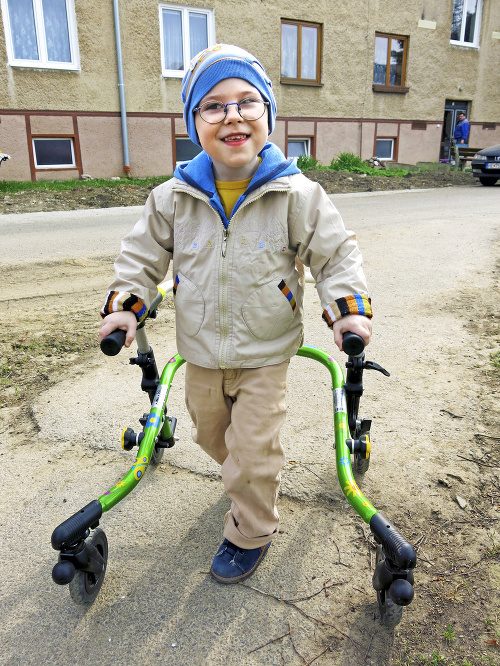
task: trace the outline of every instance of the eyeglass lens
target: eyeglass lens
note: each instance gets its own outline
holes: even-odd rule
[[[228,103],[227,105],[217,102],[208,102],[199,107],[199,112],[202,119],[209,123],[214,124],[223,121],[227,114],[227,106],[236,105],[240,116],[246,120],[256,120],[262,117],[265,111],[265,102],[259,100],[249,99],[236,103]]]

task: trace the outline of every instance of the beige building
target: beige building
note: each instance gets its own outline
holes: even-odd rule
[[[306,4],[298,0],[201,0],[169,2],[153,0],[0,0],[0,149],[13,157],[1,167],[0,178],[10,180],[75,178],[87,173],[94,177],[169,175],[178,161],[191,157],[194,146],[185,135],[180,94],[182,76],[194,53],[217,42],[237,44],[259,57],[273,81],[278,107],[278,118],[272,140],[289,156],[310,154],[326,165],[342,151],[402,163],[433,162],[449,159],[450,141],[458,110],[465,110],[470,121],[470,146],[481,148],[500,143],[500,2],[493,0],[423,0],[409,3],[386,0],[320,0]]]

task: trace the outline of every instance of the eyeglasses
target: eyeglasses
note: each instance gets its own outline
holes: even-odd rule
[[[240,102],[235,102],[224,104],[220,102],[208,101],[200,106],[193,109],[193,113],[198,111],[202,119],[209,124],[216,124],[220,123],[226,118],[227,112],[227,107],[231,105],[236,105],[240,117],[248,121],[252,121],[257,120],[264,115],[266,107],[270,103],[266,101],[248,98],[250,99],[245,99]]]

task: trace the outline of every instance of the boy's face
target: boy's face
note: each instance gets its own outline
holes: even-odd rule
[[[264,146],[268,137],[268,108],[259,120],[246,121],[238,114],[238,107],[232,103],[227,109],[227,114],[224,120],[217,124],[211,124],[204,121],[200,116],[199,111],[195,112],[195,125],[201,146],[212,159],[216,179],[224,181],[235,181],[250,178],[258,168],[259,161],[257,156]],[[238,102],[250,98],[262,101],[262,97],[256,88],[246,81],[238,78],[229,78],[219,82],[203,97],[198,106],[208,101],[214,101],[223,103]]]

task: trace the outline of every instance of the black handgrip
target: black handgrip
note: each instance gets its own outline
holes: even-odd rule
[[[342,347],[344,352],[350,356],[359,356],[363,352],[365,347],[365,343],[362,337],[354,333],[350,332],[345,332],[343,335],[343,340]]]
[[[105,355],[110,356],[114,356],[118,354],[124,345],[126,337],[126,332],[120,329],[116,329],[107,336],[101,340],[100,345],[101,350]]]
[[[51,540],[52,546],[55,550],[62,550],[63,547],[67,547],[85,538],[88,529],[96,527],[102,514],[102,506],[99,500],[93,500],[77,513],[70,517],[56,528],[53,532]]]
[[[375,513],[370,520],[370,530],[374,535],[378,543],[382,545],[386,558],[400,569],[413,569],[416,565],[416,555],[412,546],[384,516],[380,513]]]

